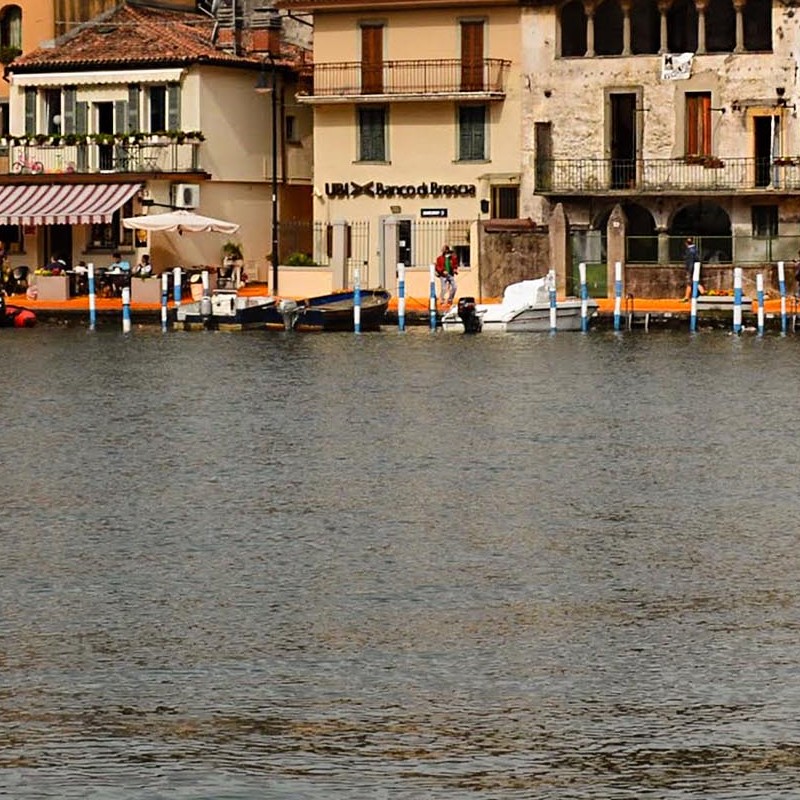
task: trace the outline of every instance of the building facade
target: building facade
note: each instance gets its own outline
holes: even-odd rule
[[[337,223],[346,222],[348,262],[343,272],[330,274],[331,288],[351,284],[357,267],[362,282],[397,290],[396,264],[405,264],[408,294],[425,297],[428,293],[429,267],[445,243],[454,247],[461,261],[460,294],[478,293],[479,220],[493,215],[518,217],[521,139],[520,96],[520,8],[516,0],[489,0],[464,2],[375,0],[369,2],[350,0],[283,0],[279,5],[293,13],[313,13],[314,35],[313,90],[297,99],[314,111],[314,218],[318,234],[315,243],[315,259],[322,264]]]
[[[104,266],[119,251],[129,260],[149,251],[157,272],[174,266],[219,265],[223,241],[213,233],[185,237],[163,232],[141,238],[121,224],[121,219],[161,207],[195,208],[207,215],[238,222],[246,272],[253,278],[267,280],[269,269],[273,168],[281,214],[310,217],[311,177],[310,112],[294,104],[298,72],[293,51],[280,51],[279,27],[263,38],[266,52],[234,53],[215,42],[215,22],[206,15],[125,3],[48,46],[16,59],[9,68],[11,133],[0,152],[0,167],[6,174],[0,182],[0,236],[10,247],[12,265],[42,266],[55,253],[70,265],[82,260]],[[274,75],[275,93],[258,93],[265,74]],[[112,210],[101,204],[108,198],[119,202]],[[271,130],[276,131],[276,147],[272,149]],[[292,135],[286,135],[290,116]]]

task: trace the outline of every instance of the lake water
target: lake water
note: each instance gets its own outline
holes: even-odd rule
[[[4,496],[0,549],[0,796],[12,798],[194,798],[323,800],[551,798],[557,800],[796,798],[800,782],[800,634],[797,405],[800,337],[661,332],[475,336],[385,329],[381,334],[169,334],[41,326],[31,331],[1,331]]]

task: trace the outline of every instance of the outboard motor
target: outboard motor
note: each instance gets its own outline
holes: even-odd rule
[[[476,310],[476,306],[474,297],[463,297],[458,300],[457,313],[463,324],[465,333],[473,334],[481,332],[482,328],[482,321]]]
[[[298,304],[296,301],[288,299],[282,299],[279,303],[279,310],[283,318],[284,328],[288,331],[293,329],[298,315]]]

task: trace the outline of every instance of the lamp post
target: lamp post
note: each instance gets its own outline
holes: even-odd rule
[[[270,84],[268,89],[263,72],[260,76],[255,90],[260,93],[270,92],[271,96],[271,216],[271,224],[272,295],[276,295],[278,291],[279,232],[278,211],[278,180],[277,176],[278,166],[277,86],[275,62],[273,54],[269,51],[268,56],[270,63]]]

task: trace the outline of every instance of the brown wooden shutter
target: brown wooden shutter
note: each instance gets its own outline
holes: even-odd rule
[[[361,90],[362,94],[383,94],[383,26],[377,25],[366,25],[361,27],[362,43],[361,80],[362,86]]]
[[[480,91],[484,90],[483,79],[484,31],[484,23],[480,21],[461,22],[461,91]]]

